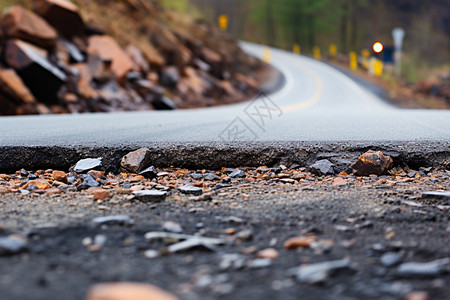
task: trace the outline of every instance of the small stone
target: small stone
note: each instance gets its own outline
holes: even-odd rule
[[[333,175],[335,172],[333,167],[335,165],[328,160],[324,159],[325,160],[320,160],[315,163],[312,165],[310,167],[311,172],[317,175]]]
[[[166,191],[150,190],[142,190],[138,191],[134,191],[133,194],[135,197],[135,199],[140,201],[147,202],[157,202],[164,201],[168,193]]]
[[[201,179],[203,178],[203,174],[195,173],[193,173],[189,175],[192,179],[197,180]]]
[[[296,273],[297,281],[312,284],[316,284],[326,282],[330,276],[334,273],[340,270],[353,270],[352,264],[349,260],[343,259],[345,260],[340,260],[324,262],[315,264],[300,266]]]
[[[273,259],[271,260],[276,259],[279,257],[279,253],[276,249],[272,248],[268,248],[263,250],[262,250],[257,253],[257,257],[260,258]]]
[[[112,197],[111,193],[109,191],[102,188],[94,188],[94,190],[89,192],[94,195],[94,200],[99,200],[108,199]]]
[[[20,171],[20,175],[21,177],[25,177],[29,176],[29,172],[24,169],[21,169]]]
[[[11,236],[7,237],[0,237],[0,256],[3,256],[14,255],[26,250],[27,247],[27,243],[23,238],[15,236]]]
[[[427,292],[420,291],[415,291],[413,292],[412,292],[407,295],[406,294],[405,300],[429,300],[431,299]]]
[[[450,199],[450,191],[442,192],[435,191],[431,191],[429,192],[423,192],[421,198],[424,199],[430,199],[430,198],[446,200]]]
[[[151,157],[151,151],[147,148],[141,148],[141,149],[131,152],[124,156],[121,161],[121,167],[128,171],[138,174],[139,173],[145,168],[147,167],[150,161]]]
[[[139,173],[139,175],[143,175],[146,178],[152,179],[157,177],[158,172],[154,166],[150,166]]]
[[[235,236],[237,241],[248,241],[252,239],[253,237],[253,232],[250,230],[245,230],[238,232]]]
[[[256,269],[265,268],[271,266],[272,262],[272,259],[268,258],[259,258],[248,262],[247,265],[249,268]]]
[[[376,151],[369,150],[369,151],[361,155],[356,163],[352,167],[356,175],[363,176],[368,176],[373,174],[376,175],[381,175],[387,172],[391,167],[392,169],[393,161],[390,156],[386,156],[380,151],[374,152]]]
[[[95,226],[110,225],[130,225],[134,224],[134,222],[131,218],[130,216],[124,215],[118,215],[114,216],[98,217],[93,219],[93,223]]]
[[[98,158],[94,159],[92,158],[89,158],[85,159],[79,160],[73,168],[73,171],[79,173],[83,173],[102,166],[102,158]]]
[[[213,173],[209,173],[207,174],[206,174],[203,176],[205,180],[209,181],[218,180],[219,178],[220,177]]]
[[[35,179],[37,180],[33,180],[26,183],[21,189],[26,189],[30,190],[29,187],[33,185],[37,187],[37,189],[45,190],[46,189],[50,188],[51,186],[46,180],[42,179]]]
[[[418,175],[418,171],[412,171],[408,173],[407,172],[407,176],[410,178],[414,178],[416,175],[417,173]]]
[[[287,250],[293,250],[299,248],[309,248],[313,242],[314,242],[318,239],[317,238],[316,236],[309,236],[305,237],[294,237],[287,240],[284,244],[284,248]]]
[[[434,277],[438,276],[444,272],[448,268],[450,264],[450,258],[447,258],[424,263],[420,262],[410,262],[401,264],[397,269],[397,274],[402,277]]]
[[[163,229],[168,232],[177,233],[182,233],[183,231],[183,230],[182,226],[178,223],[171,221],[165,221],[163,225]]]
[[[178,298],[174,295],[159,288],[148,284],[139,283],[123,282],[118,283],[108,283],[98,284],[91,287],[88,293],[86,300],[131,300],[129,299],[138,300],[177,300]]]
[[[53,170],[52,175],[53,180],[65,183],[67,183],[67,178],[68,178],[66,173],[62,171],[54,171]]]
[[[88,189],[92,187],[99,187],[99,184],[93,176],[89,174],[89,175],[86,176],[81,184],[77,186],[77,190],[83,190]]]
[[[245,172],[241,170],[237,169],[235,170],[230,174],[229,175],[230,178],[244,178],[245,176]]]
[[[178,189],[181,193],[189,195],[193,195],[198,196],[202,194],[203,192],[201,188],[190,186],[182,186],[184,187],[179,187]]]
[[[241,269],[244,267],[245,261],[245,256],[238,254],[223,254],[219,263],[219,266],[220,270],[231,270],[229,269],[236,270]]]
[[[154,250],[150,249],[144,252],[144,256],[147,258],[151,259],[159,257],[159,251]]]
[[[380,259],[381,263],[386,267],[392,267],[398,265],[401,261],[402,260],[400,255],[398,253],[392,252],[388,252],[384,254],[383,254],[381,258]]]

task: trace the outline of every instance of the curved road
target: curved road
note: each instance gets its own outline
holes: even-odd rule
[[[393,107],[361,87],[342,73],[325,64],[309,58],[274,49],[272,49],[272,63],[285,74],[286,82],[283,88],[274,94],[251,102],[219,107],[192,110],[135,112],[127,113],[8,117],[0,117],[0,146],[100,146],[113,147],[121,145],[142,144],[157,142],[197,142],[244,141],[269,141],[273,142],[296,141],[334,142],[349,141],[433,141],[446,143],[450,141],[450,111],[426,110],[406,110]],[[262,56],[264,47],[244,42],[243,47],[256,56]]]

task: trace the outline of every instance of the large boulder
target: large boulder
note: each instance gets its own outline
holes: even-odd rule
[[[61,86],[67,79],[67,75],[47,59],[47,52],[43,49],[20,40],[9,40],[7,43],[4,55],[8,65],[14,69],[37,99],[43,102],[57,102],[57,93]]]
[[[127,73],[135,68],[132,60],[127,54],[112,37],[106,36],[94,35],[89,38],[88,52],[100,56],[102,60],[111,62],[111,70],[119,80],[123,80]]]
[[[47,23],[44,19],[32,12],[20,6],[14,6],[9,8],[0,23],[6,35],[11,38],[15,38],[23,40],[44,48],[51,48],[55,46],[57,38],[57,31]]]
[[[49,23],[64,37],[68,39],[72,39],[76,36],[80,37],[84,36],[85,30],[85,25],[79,13],[78,7],[70,1],[66,0],[34,0],[34,5],[36,12],[44,18]]]

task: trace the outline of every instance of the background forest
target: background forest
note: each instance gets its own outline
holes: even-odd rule
[[[305,0],[163,0],[164,4],[171,8],[205,18],[211,22],[216,22],[219,15],[226,14],[229,18],[229,32],[238,38],[291,50],[294,43],[301,45],[302,53],[310,53],[312,48],[317,45],[326,53],[328,46],[332,43],[336,44],[340,53],[346,53],[370,47],[374,41],[380,41],[388,46],[393,44],[391,33],[395,27],[405,28],[406,34],[404,45],[405,55],[404,73],[409,81],[416,81],[428,75],[431,69],[448,70],[450,66],[450,0]]]

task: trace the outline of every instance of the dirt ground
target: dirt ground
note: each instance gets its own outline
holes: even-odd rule
[[[405,299],[415,291],[425,291],[430,299],[450,299],[450,270],[448,261],[441,260],[450,257],[448,198],[421,196],[424,191],[444,191],[450,188],[449,171],[433,171],[412,177],[396,175],[361,177],[342,174],[338,176],[314,176],[304,170],[245,169],[245,177],[209,181],[190,177],[203,172],[172,169],[152,180],[124,174],[115,177],[124,177],[110,191],[111,199],[95,200],[91,190],[79,192],[70,187],[62,193],[38,191],[21,197],[18,192],[4,192],[0,197],[0,237],[16,237],[26,241],[26,248],[16,253],[0,254],[0,299],[85,299],[89,287],[96,283],[126,281],[150,283],[172,292],[183,299]],[[165,230],[222,239],[224,243],[212,246],[201,246],[170,254],[170,246],[159,240],[145,240],[146,232],[161,232]],[[298,278],[299,266],[343,259],[349,260],[349,266],[328,274],[316,282],[310,278]],[[143,202],[133,199],[130,188],[140,189],[149,185],[169,192],[164,202]],[[441,264],[425,274],[402,272],[402,263],[427,262],[440,260]],[[202,196],[185,195],[177,189],[182,184],[198,186],[204,191]],[[129,217],[121,222],[100,224],[92,223],[95,217],[124,215]],[[21,179],[19,174],[13,174],[0,180],[0,189],[12,181]],[[300,243],[285,244],[292,237],[299,237]],[[422,272],[428,267],[420,265]],[[268,248],[275,250],[259,252]]]

